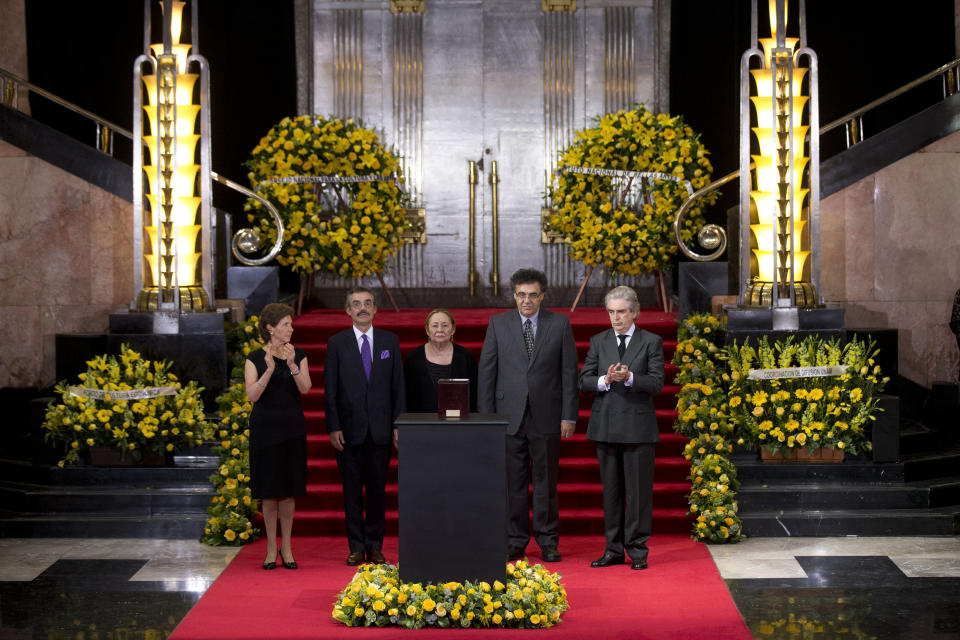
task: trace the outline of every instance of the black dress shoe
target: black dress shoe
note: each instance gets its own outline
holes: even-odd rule
[[[357,551],[349,554],[346,560],[346,565],[351,566],[355,566],[363,563],[364,559],[364,551]]]
[[[542,557],[543,561],[548,562],[560,562],[562,559],[561,555],[556,547],[548,547],[543,549],[542,550]]]
[[[592,562],[590,566],[595,568],[600,567],[607,567],[624,563],[624,559],[622,554],[617,554],[606,552],[599,558]]]
[[[372,549],[366,551],[367,560],[372,563],[378,564],[382,564],[386,563],[386,559],[380,550]]]
[[[275,560],[270,562],[264,561],[262,566],[263,570],[274,570],[276,567],[276,558]]]
[[[525,549],[521,548],[508,548],[508,561],[513,562],[518,561],[524,558],[525,553]]]
[[[636,570],[644,570],[648,568],[647,559],[641,559],[639,560],[633,560],[632,562],[631,569]]]
[[[293,560],[288,562],[281,557],[281,561],[282,565],[285,569],[294,570],[298,569],[297,561]]]

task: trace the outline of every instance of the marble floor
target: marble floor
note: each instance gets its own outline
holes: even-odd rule
[[[917,639],[960,638],[960,537],[931,537],[753,538],[736,545],[708,547],[738,608],[755,638],[798,638]],[[23,638],[67,639],[166,638],[238,552],[236,548],[212,548],[193,541],[138,539],[0,539],[0,639]]]

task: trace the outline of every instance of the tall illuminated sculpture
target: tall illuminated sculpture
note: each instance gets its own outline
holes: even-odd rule
[[[738,302],[746,306],[765,306],[777,309],[818,307],[822,305],[819,291],[819,141],[818,68],[816,54],[806,45],[805,3],[800,0],[800,38],[787,38],[787,0],[769,0],[771,38],[758,38],[756,1],[752,5],[751,39],[753,46],[743,54],[741,62],[740,127],[740,286]]]
[[[138,312],[167,312],[170,316],[183,312],[210,311],[213,300],[213,238],[215,220],[212,216],[210,154],[209,76],[207,61],[199,55],[196,0],[191,5],[191,44],[180,43],[185,1],[179,0],[162,0],[163,24],[161,43],[150,43],[150,0],[144,0],[144,53],[136,59],[134,67],[134,143],[133,148],[134,284],[138,294],[132,306]],[[149,158],[143,156],[144,146],[149,149]],[[143,194],[145,176],[149,192]],[[150,211],[144,211],[145,195]],[[199,73],[187,73],[190,68],[197,69]]]

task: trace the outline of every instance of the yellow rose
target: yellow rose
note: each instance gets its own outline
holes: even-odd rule
[[[224,538],[229,541],[233,541],[236,539],[237,535],[235,531],[231,529],[227,529],[224,533]]]

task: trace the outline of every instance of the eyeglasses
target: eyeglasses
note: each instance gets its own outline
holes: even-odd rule
[[[519,300],[524,301],[528,300],[531,301],[535,301],[541,297],[543,293],[535,293],[517,292],[513,295]]]
[[[368,299],[361,302],[362,301],[357,300],[350,301],[350,306],[355,309],[366,308],[372,308],[375,306],[373,300]]]

